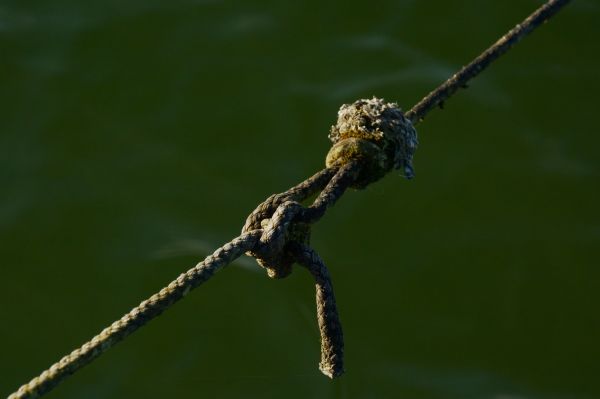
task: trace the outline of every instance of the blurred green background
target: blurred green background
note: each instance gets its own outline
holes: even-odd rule
[[[285,190],[321,168],[329,145],[327,134],[341,104],[376,95],[408,108],[543,2],[539,1],[303,1],[6,1],[0,2],[0,280],[0,395],[7,395],[237,234],[247,214],[269,194]],[[600,2],[578,0],[525,40],[418,126],[421,144],[415,158],[416,179],[408,181],[394,173],[363,191],[348,193],[313,230],[313,244],[331,269],[346,337],[346,375],[332,383],[318,372],[319,347],[313,284],[307,272],[298,268],[287,280],[273,281],[249,258],[241,259],[160,317],[59,386],[48,398],[218,397],[225,398],[600,398],[600,315],[600,212],[600,138],[597,125],[600,62],[595,41],[600,35]]]

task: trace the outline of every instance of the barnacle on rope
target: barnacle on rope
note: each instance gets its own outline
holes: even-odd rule
[[[334,144],[327,155],[326,160],[326,166],[330,167],[337,164],[343,164],[352,159],[359,159],[364,162],[359,175],[352,187],[363,188],[384,176],[393,169],[402,169],[406,177],[410,179],[414,176],[412,161],[418,143],[416,130],[395,103],[387,103],[382,99],[374,97],[370,99],[360,99],[351,104],[341,105],[338,115],[337,123],[331,127],[329,138]]]
[[[244,253],[256,256],[274,277],[285,277],[294,261],[303,265],[314,275],[317,288],[317,315],[321,336],[321,371],[333,379],[343,373],[343,338],[330,279],[326,268],[318,256],[308,245],[310,225],[318,221],[343,194],[348,187],[362,188],[394,169],[403,169],[407,178],[413,177],[412,158],[417,145],[416,132],[412,125],[421,120],[425,114],[449,97],[513,45],[561,9],[570,0],[549,0],[474,60],[429,94],[404,115],[395,103],[385,103],[382,99],[359,100],[352,104],[342,106],[338,114],[338,119],[329,136],[334,144],[326,159],[327,168],[284,193],[273,195],[261,204],[248,216],[241,235],[229,242],[118,320],[97,335],[11,394],[8,399],[36,398],[48,392],[62,381],[171,306],[189,292]],[[302,201],[318,191],[321,192],[310,207],[305,208],[291,201]]]

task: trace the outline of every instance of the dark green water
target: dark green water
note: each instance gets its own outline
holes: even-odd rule
[[[372,2],[192,1],[4,1],[0,3],[0,275],[0,395],[7,395],[238,233],[248,212],[269,194],[286,189],[321,168],[329,145],[326,137],[340,104],[375,95],[398,102],[405,110],[542,2],[538,1],[388,1]],[[598,50],[600,3],[590,0],[579,0],[513,50],[418,127],[421,145],[415,157],[416,179],[409,182],[394,174],[361,192],[349,192],[313,230],[313,245],[327,262],[333,276],[346,339],[346,375],[333,383],[318,373],[319,348],[311,278],[300,268],[286,280],[270,281],[250,258],[238,261],[160,317],[59,386],[48,398],[149,398],[172,397],[241,398],[600,398],[600,269],[600,162],[597,97],[600,88]]]

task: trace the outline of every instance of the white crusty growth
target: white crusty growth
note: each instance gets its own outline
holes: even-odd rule
[[[332,126],[329,138],[334,144],[351,137],[369,141],[377,145],[386,155],[385,167],[388,171],[392,169],[403,169],[406,178],[412,178],[414,174],[412,163],[413,155],[417,147],[418,143],[416,130],[395,103],[387,103],[382,99],[374,97],[370,99],[361,99],[351,104],[343,104],[339,111],[336,125]]]

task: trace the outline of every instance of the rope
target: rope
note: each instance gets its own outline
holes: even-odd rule
[[[306,245],[293,242],[290,246],[289,250],[293,253],[298,263],[308,269],[315,279],[316,291],[317,317],[321,338],[321,361],[319,365],[320,370],[328,377],[333,378],[340,376],[344,372],[343,363],[343,350],[344,346],[342,329],[337,310],[336,305],[332,282],[327,268],[322,260],[314,250]]]
[[[10,395],[9,398],[36,398],[49,391],[69,375],[73,373],[93,360],[168,308],[173,304],[184,297],[189,291],[209,279],[215,272],[232,262],[247,250],[255,245],[260,238],[260,231],[253,232],[241,235],[217,250],[203,261],[181,275],[167,286],[141,303],[90,340],[66,356],[26,384],[20,387],[18,391]]]
[[[406,113],[406,117],[415,124],[422,120],[429,111],[437,106],[443,107],[444,101],[454,94],[459,88],[467,88],[467,82],[471,80],[485,69],[495,60],[506,52],[523,38],[556,14],[560,9],[572,0],[550,0],[536,10],[522,22],[518,24],[472,61],[434,90],[425,97],[410,110]]]
[[[363,188],[393,170],[402,168],[407,179],[413,177],[412,158],[417,145],[416,131],[412,125],[420,122],[430,110],[439,105],[518,41],[552,16],[570,0],[550,0],[499,40],[468,65],[437,88],[404,115],[396,105],[379,99],[361,100],[341,107],[336,125],[332,127],[330,138],[334,144],[327,157],[326,168],[283,193],[271,195],[249,215],[242,229],[242,234],[217,250],[212,254],[103,330],[97,335],[11,394],[8,399],[36,398],[48,392],[65,379],[154,318],[244,253],[254,256],[270,277],[281,278],[290,274],[294,263],[302,265],[314,276],[316,285],[317,318],[321,336],[321,355],[320,370],[331,379],[343,374],[343,333],[336,306],[332,283],[327,268],[316,252],[309,246],[311,225],[317,222],[340,198],[349,187]],[[319,192],[311,205],[304,207],[300,203]]]

